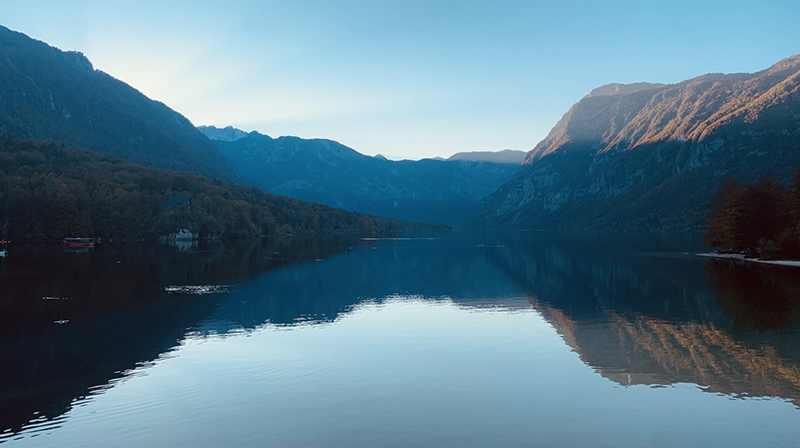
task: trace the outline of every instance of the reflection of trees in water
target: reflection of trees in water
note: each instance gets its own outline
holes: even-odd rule
[[[291,325],[331,321],[365,300],[381,301],[392,295],[418,295],[428,298],[453,297],[478,305],[485,297],[497,298],[521,292],[487,261],[477,244],[450,243],[439,240],[366,243],[343,238],[291,238],[253,242],[238,246],[199,246],[196,251],[184,252],[161,246],[148,245],[100,246],[93,254],[68,254],[39,247],[24,256],[20,251],[0,280],[9,293],[0,297],[0,357],[12,368],[1,370],[0,423],[17,431],[39,412],[49,420],[67,411],[75,398],[86,396],[93,386],[103,385],[142,362],[148,362],[173,349],[189,333],[226,332],[232,329],[252,329],[264,324]],[[209,295],[168,294],[164,286],[233,284],[231,294]],[[66,325],[54,325],[53,320],[70,320]],[[71,298],[67,300],[42,300],[42,297]]]
[[[80,254],[65,253],[45,247],[16,252],[13,260],[9,260],[0,278],[0,286],[3,291],[0,301],[0,337],[18,331],[31,332],[33,327],[51,325],[54,320],[73,320],[81,317],[123,309],[131,309],[164,300],[162,292],[165,285],[190,285],[223,284],[242,278],[256,275],[271,269],[313,259],[322,258],[344,250],[352,241],[333,238],[323,240],[283,238],[246,241],[231,245],[200,245],[196,251],[184,252],[163,246],[148,244],[129,244],[101,246],[92,253]]]
[[[42,249],[28,254],[28,259],[15,259],[15,266],[4,273],[0,281],[10,286],[9,300],[0,304],[15,328],[0,334],[0,357],[14,367],[0,372],[0,379],[7,394],[0,396],[0,421],[18,431],[38,410],[50,420],[68,410],[73,399],[87,395],[93,386],[105,384],[141,362],[151,361],[175,347],[187,332],[223,334],[232,329],[253,329],[266,323],[289,325],[330,322],[364,300],[379,302],[392,295],[416,295],[429,299],[453,299],[466,306],[498,305],[497,297],[520,296],[521,291],[485,258],[485,249],[474,242],[435,240],[367,243],[346,239],[289,239],[252,243],[237,247],[199,247],[197,251],[183,252],[153,245],[124,245],[115,249],[102,246],[89,257],[77,258]],[[232,284],[232,294],[204,295],[167,294],[163,286]],[[48,296],[72,298],[68,301],[40,299]],[[70,320],[67,325],[53,325],[55,319]],[[36,266],[50,266],[47,271],[36,272]],[[308,263],[287,266],[303,260]]]
[[[732,323],[735,331],[754,331],[777,330],[789,328],[800,328],[800,269],[795,267],[770,266],[721,260],[708,260],[705,265],[705,269],[713,286],[717,293],[718,299]]]
[[[668,248],[691,248],[691,241],[671,241],[666,236],[578,236],[551,234],[536,234],[368,243],[345,239],[290,239],[249,242],[240,246],[203,246],[188,252],[150,245],[100,246],[93,254],[69,254],[39,248],[0,265],[0,358],[8,368],[0,369],[0,423],[17,431],[39,412],[49,420],[66,412],[75,398],[86,396],[94,386],[104,385],[138,363],[151,361],[174,348],[188,331],[204,333],[256,328],[266,323],[289,325],[330,322],[364,301],[380,302],[393,295],[414,295],[430,300],[450,300],[462,307],[520,307],[519,297],[523,296],[562,334],[566,343],[603,376],[621,384],[667,384],[684,381],[702,385],[715,392],[798,398],[799,359],[797,281],[786,271],[723,264],[702,266],[701,261]],[[233,284],[232,293],[216,295],[167,294],[164,286]],[[70,321],[63,326],[52,323],[62,318]],[[71,298],[67,300],[45,300],[41,297]]]
[[[566,344],[573,348],[584,362],[606,378],[624,385],[640,384],[659,385],[686,382],[704,386],[706,391],[737,396],[772,396],[791,399],[800,407],[800,340],[798,314],[800,307],[800,283],[795,270],[711,261],[706,264],[705,274],[699,268],[699,261],[674,259],[665,254],[643,257],[632,252],[603,250],[603,243],[584,251],[567,249],[573,243],[554,240],[546,244],[531,246],[516,245],[512,250],[493,252],[490,257],[512,277],[525,284],[529,292],[528,300],[562,336]]]
[[[301,238],[255,241],[230,245],[201,246],[195,252],[184,252],[148,244],[98,247],[92,254],[70,254],[44,247],[15,252],[12,263],[5,263],[0,275],[0,354],[4,367],[0,371],[0,432],[9,428],[17,431],[33,418],[50,420],[70,409],[73,400],[88,395],[94,386],[103,385],[140,363],[152,361],[173,348],[184,338],[188,328],[195,328],[213,314],[220,296],[191,296],[165,293],[164,287],[170,285],[223,284],[302,261],[323,258],[344,250],[354,241],[347,239],[306,240]],[[54,320],[69,321],[63,325],[54,324]]]
[[[278,325],[293,325],[299,323],[331,322],[363,301],[379,303],[392,296],[419,296],[427,300],[452,299],[457,304],[468,306],[501,306],[505,298],[522,295],[522,290],[485,258],[485,248],[470,240],[378,242],[374,250],[365,248],[327,259],[319,263],[310,263],[283,270],[276,270],[237,287],[237,300],[222,301],[214,314],[216,327],[206,329],[217,333],[236,327],[251,328],[258,327],[266,322]]]
[[[613,234],[574,237],[570,234],[562,235],[543,235],[532,241],[518,238],[509,240],[504,247],[488,250],[486,256],[512,279],[543,300],[578,315],[594,316],[609,308],[629,313],[637,313],[672,319],[710,319],[721,313],[709,291],[706,278],[695,258],[673,248],[692,248],[690,241],[673,241],[665,234],[647,234],[644,238],[637,235]]]
[[[0,396],[0,420],[3,429],[19,430],[34,417],[50,420],[70,410],[73,400],[88,396],[94,386],[104,385],[141,363],[152,361],[175,347],[184,336],[187,328],[192,327],[214,309],[211,297],[196,298],[191,304],[183,300],[153,302],[142,306],[104,312],[102,317],[90,316],[74,319],[63,325],[52,324],[25,335],[15,335],[0,341],[0,357],[4,364],[0,377],[3,392]]]

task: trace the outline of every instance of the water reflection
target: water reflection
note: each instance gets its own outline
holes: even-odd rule
[[[99,246],[93,253],[65,253],[57,246],[18,247],[13,256],[0,264],[0,356],[4,367],[0,372],[0,414],[1,432],[12,433],[29,423],[40,424],[68,411],[76,400],[81,400],[101,386],[142,364],[157,359],[177,346],[187,332],[201,324],[218,306],[220,294],[179,294],[170,287],[192,291],[199,285],[217,288],[229,282],[278,268],[339,253],[358,242],[351,239],[333,238],[323,240],[285,239],[254,241],[232,245],[211,244],[186,252],[155,245],[137,244]]]
[[[571,243],[560,245],[518,245],[519,250],[493,253],[492,258],[513,277],[525,283],[529,302],[562,336],[566,344],[579,354],[582,361],[604,377],[625,386],[638,384],[657,385],[692,383],[703,387],[705,391],[733,396],[779,397],[791,400],[800,408],[800,277],[795,269],[711,260],[702,262],[681,251],[641,252],[633,248],[621,251],[610,250],[609,241],[597,241],[581,250],[567,250]]]
[[[33,248],[0,264],[0,357],[7,368],[0,370],[0,430],[6,434],[37,426],[51,427],[66,411],[94,393],[119,382],[138,367],[169,355],[184,339],[240,335],[256,329],[333,323],[367,303],[376,304],[401,300],[439,301],[474,310],[533,310],[542,315],[583,362],[605,378],[624,386],[694,383],[711,392],[738,397],[752,396],[781,397],[800,405],[800,283],[794,269],[709,261],[692,256],[698,247],[695,235],[569,235],[559,234],[455,235],[444,238],[399,240],[297,239],[252,242],[234,247],[202,244],[185,250],[151,245],[101,246],[91,254],[67,254],[51,248]]]
[[[704,266],[716,293],[717,299],[722,307],[731,326],[730,330],[737,333],[750,331],[765,332],[770,330],[788,332],[795,331],[800,328],[800,271],[795,267],[772,266],[768,267],[741,262],[718,260],[709,260]]]

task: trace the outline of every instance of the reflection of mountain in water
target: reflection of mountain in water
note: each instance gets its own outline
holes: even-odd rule
[[[254,328],[266,323],[285,325],[331,322],[363,301],[382,303],[384,299],[397,296],[416,296],[430,300],[448,299],[463,306],[530,307],[524,300],[524,290],[511,281],[485,257],[486,247],[479,241],[459,239],[424,240],[380,241],[370,248],[363,247],[343,255],[282,270],[273,271],[250,282],[238,285],[236,297],[220,303],[204,330],[219,333],[235,328]]]
[[[564,338],[565,342],[577,352],[585,363],[593,367],[604,377],[626,386],[637,384],[660,385],[679,383],[692,383],[704,386],[706,391],[737,396],[767,396],[791,399],[800,407],[800,353],[785,351],[779,354],[774,345],[777,341],[755,337],[735,338],[712,323],[676,323],[639,316],[630,318],[613,311],[607,311],[606,321],[590,323],[574,321],[560,310],[532,299],[536,307]],[[795,337],[785,348],[794,349],[797,342]]]
[[[697,248],[690,237],[520,234],[484,236],[452,236],[446,239],[362,242],[341,239],[265,241],[239,247],[198,248],[190,253],[143,245],[111,249],[102,247],[90,254],[65,254],[59,251],[35,251],[0,265],[0,358],[8,368],[0,369],[0,430],[26,428],[39,412],[45,424],[68,410],[75,400],[172,350],[187,335],[222,334],[263,327],[332,322],[364,301],[380,303],[389,297],[412,296],[432,300],[448,300],[460,307],[514,309],[535,307],[557,330],[584,361],[604,377],[624,385],[690,382],[730,395],[776,396],[796,400],[800,397],[798,283],[785,270],[711,263],[704,268],[703,261],[685,253]],[[185,285],[225,285],[228,293],[198,295]]]
[[[381,301],[390,296],[416,295],[435,300],[455,297],[481,304],[490,297],[490,306],[504,306],[501,298],[515,296],[517,301],[507,300],[505,305],[526,306],[523,291],[486,260],[484,247],[458,240],[420,240],[367,242],[328,238],[269,241],[231,248],[213,247],[187,253],[158,246],[136,245],[100,249],[90,254],[65,254],[61,251],[39,250],[16,254],[13,262],[0,267],[0,284],[5,292],[0,299],[0,357],[9,368],[0,370],[0,417],[1,431],[10,427],[17,431],[39,415],[45,423],[69,410],[73,400],[87,396],[91,390],[167,353],[189,334],[223,334],[231,330],[252,329],[267,323],[279,325],[310,324],[332,321],[364,300]],[[181,288],[181,285],[226,285],[227,294],[195,295],[196,288]]]
[[[33,418],[46,422],[70,409],[73,400],[88,395],[95,386],[104,385],[141,364],[149,362],[170,351],[185,337],[187,329],[194,328],[215,311],[219,295],[196,295],[170,294],[163,289],[171,285],[225,284],[272,269],[307,260],[325,257],[346,250],[348,241],[332,238],[324,241],[295,239],[258,241],[231,247],[218,245],[187,253],[151,245],[102,246],[92,253],[74,254],[41,247],[19,249],[0,265],[0,356],[4,367],[0,371],[0,433],[9,428],[18,430]],[[0,442],[10,434],[0,435]]]
[[[653,254],[643,255],[633,252],[605,250],[602,243],[582,251],[565,250],[565,246],[527,246],[524,250],[493,254],[493,259],[529,289],[528,301],[559,333],[584,362],[606,378],[623,385],[693,383],[702,386],[706,391],[736,396],[763,396],[789,398],[800,407],[800,296],[800,282],[792,269],[741,265],[714,261],[706,262],[704,274],[700,261]]]

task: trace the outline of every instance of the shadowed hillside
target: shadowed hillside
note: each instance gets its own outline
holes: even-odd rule
[[[136,165],[117,158],[52,143],[43,143],[0,136],[0,222],[9,222],[9,238],[59,239],[76,235],[131,239],[155,239],[183,228],[208,236],[214,235],[224,238],[236,238],[295,233],[374,232],[388,232],[440,228],[444,226],[410,224],[331,208],[326,206],[268,194],[254,188],[205,179],[198,176]],[[185,197],[192,202],[173,208],[167,207],[168,200],[175,197]]]
[[[254,132],[242,136],[238,130],[231,128],[200,127],[202,131],[215,141],[221,151],[232,160],[241,174],[266,191],[302,200],[316,202],[338,208],[403,220],[459,224],[480,210],[481,201],[520,170],[519,163],[498,163],[476,160],[457,160],[447,161],[427,159],[394,161],[379,157],[366,156],[335,141],[320,139],[303,139],[296,137],[284,137],[274,138]],[[490,153],[501,158],[509,154]],[[482,157],[463,155],[468,158]]]
[[[189,172],[206,177],[231,181],[239,179],[235,168],[204,135],[195,128],[185,117],[161,103],[150,99],[132,87],[94,68],[89,60],[80,52],[65,52],[19,33],[0,26],[0,132],[16,137],[39,140],[52,140],[89,150],[117,156],[132,162],[172,170]]]

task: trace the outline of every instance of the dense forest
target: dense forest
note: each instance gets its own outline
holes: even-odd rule
[[[707,230],[703,237],[705,244],[727,251],[743,252],[749,256],[757,256],[764,259],[800,259],[800,170],[798,170],[789,188],[773,180],[766,178],[746,187],[732,180],[726,181],[718,192]]]
[[[281,234],[349,232],[388,232],[444,229],[445,226],[412,224],[339,210],[325,206],[272,195],[254,188],[205,179],[195,175],[141,166],[110,156],[68,147],[62,144],[31,141],[0,135],[0,231],[12,239],[58,239],[70,236],[87,236],[121,239],[153,239],[185,228],[204,236],[215,235],[226,239]],[[167,207],[169,199],[177,196],[191,198],[191,204],[173,208]]]

